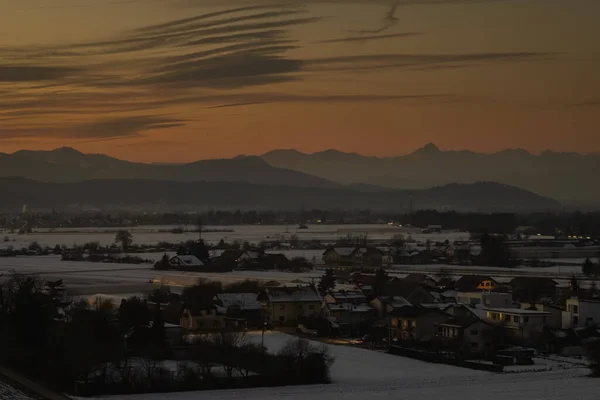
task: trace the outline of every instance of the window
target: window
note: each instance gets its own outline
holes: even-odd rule
[[[411,321],[411,327],[415,328],[416,326],[416,321]]]
[[[471,336],[476,336],[478,333],[479,332],[475,329],[470,331]]]
[[[313,305],[309,305],[309,310],[314,310],[315,308],[315,306]]]
[[[285,304],[283,304],[280,306],[280,310],[285,310]]]
[[[510,322],[511,317],[509,316],[511,315],[504,315],[504,321]]]
[[[279,320],[280,322],[284,322],[285,321],[285,317],[283,316],[279,316]]]
[[[476,348],[478,347],[478,343],[476,342],[471,342],[471,348]]]
[[[574,314],[578,314],[578,307],[577,305],[573,305],[572,308]]]
[[[545,316],[543,316],[542,321],[544,323],[548,322],[547,321],[547,317]]]
[[[514,317],[513,319],[515,323],[519,323],[520,321],[520,317],[518,316],[514,316]]]
[[[529,322],[529,317],[524,317],[524,322],[527,323]]]
[[[579,321],[579,320],[578,316],[573,316],[573,325],[578,325]]]

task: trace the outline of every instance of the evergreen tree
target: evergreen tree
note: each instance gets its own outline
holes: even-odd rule
[[[334,290],[336,283],[333,269],[327,269],[324,274],[321,278],[318,284],[317,289],[321,296],[325,296],[328,292]]]
[[[381,294],[382,290],[385,285],[389,280],[389,276],[386,270],[382,267],[376,271],[375,278],[373,285],[373,291],[375,295],[376,296]]]
[[[115,243],[120,244],[124,252],[126,252],[130,248],[133,243],[133,238],[130,232],[124,230],[120,230],[115,236]]]
[[[166,253],[162,256],[161,260],[156,263],[155,262],[154,268],[158,270],[166,270],[170,269],[170,262],[169,264],[170,259],[168,255]]]
[[[587,276],[590,276],[594,274],[594,269],[595,271],[594,265],[590,258],[588,256],[588,259],[587,257],[582,265],[582,273]]]

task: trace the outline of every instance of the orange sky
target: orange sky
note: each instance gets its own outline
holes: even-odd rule
[[[70,146],[85,152],[100,152],[135,161],[182,161],[262,153],[277,148],[295,148],[308,153],[330,148],[382,156],[405,154],[431,141],[443,149],[468,149],[485,152],[521,147],[534,152],[545,150],[600,152],[600,55],[598,49],[600,2],[596,0],[400,0],[393,10],[394,1],[340,0],[336,2],[302,0],[255,2],[248,0],[118,0],[102,2],[87,0],[21,0],[0,2],[0,152]]]

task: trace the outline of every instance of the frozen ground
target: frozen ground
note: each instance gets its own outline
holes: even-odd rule
[[[563,400],[567,399],[590,400],[597,400],[600,380],[585,377],[587,370],[582,368],[545,372],[510,374],[495,374],[449,366],[426,363],[406,358],[363,349],[331,345],[330,351],[336,358],[332,371],[333,384],[323,385],[194,392],[105,397],[106,400],[161,400],[222,399],[267,400],[284,399],[315,400],[416,399],[466,400],[470,399],[493,400]],[[291,337],[280,333],[266,333],[265,344],[270,350],[276,351]],[[256,334],[252,340],[260,341],[260,334]]]
[[[289,273],[274,271],[265,272],[259,271],[236,271],[225,273],[211,273],[167,271],[157,271],[147,264],[139,265],[60,261],[60,256],[46,256],[32,257],[25,256],[21,257],[0,258],[0,274],[14,271],[20,273],[38,274],[44,280],[63,279],[67,287],[81,294],[92,295],[100,293],[107,294],[116,294],[146,292],[150,292],[154,286],[150,281],[164,275],[185,277],[194,278],[202,278],[229,283],[247,279],[255,279],[265,281],[276,281],[281,283],[294,284],[297,279],[307,283],[313,279],[317,279],[323,273],[319,271],[304,273]]]
[[[94,295],[99,293],[110,294],[121,294],[150,292],[153,288],[152,279],[159,278],[164,275],[190,278],[190,282],[195,278],[202,278],[229,283],[247,279],[253,279],[265,281],[275,281],[285,284],[307,283],[320,277],[322,271],[316,271],[304,273],[289,273],[274,271],[234,271],[225,273],[201,272],[155,271],[150,264],[137,265],[131,264],[119,264],[61,261],[59,256],[44,256],[24,257],[0,257],[0,274],[5,274],[13,270],[20,273],[39,274],[44,280],[63,279],[68,288],[74,290],[83,295]],[[508,275],[515,270],[508,270],[501,275],[494,273],[494,269],[473,266],[471,270],[461,273],[484,273],[492,276],[502,282],[511,279]],[[434,265],[422,265],[416,270],[426,272],[434,276],[438,273],[440,269],[449,270],[446,266]],[[559,284],[566,285],[572,274],[564,274],[564,279],[556,279]],[[399,271],[391,274],[402,277],[406,274]],[[581,285],[586,286],[590,282],[580,281]],[[532,271],[531,275],[535,275],[537,271]]]

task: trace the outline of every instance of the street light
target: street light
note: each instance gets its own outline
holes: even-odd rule
[[[261,350],[264,351],[264,335],[267,328],[267,323],[268,322],[264,321],[262,327],[261,344]]]

